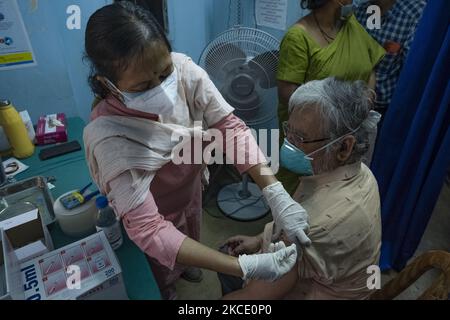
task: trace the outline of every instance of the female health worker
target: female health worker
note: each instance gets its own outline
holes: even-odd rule
[[[262,170],[269,170],[253,136],[247,126],[233,114],[233,108],[225,101],[204,70],[183,54],[172,52],[170,44],[161,28],[151,13],[129,2],[125,1],[103,7],[90,16],[85,37],[86,55],[92,66],[90,84],[98,102],[92,112],[91,121],[83,133],[90,173],[102,192],[106,194],[115,212],[122,220],[127,234],[148,257],[163,298],[172,299],[176,297],[175,282],[188,266],[203,268],[248,279],[276,280],[291,269],[296,261],[297,252],[295,245],[268,254],[232,257],[211,249],[199,243],[202,202],[202,164],[174,163],[172,153],[177,143],[172,138],[174,133],[191,134],[197,121],[201,121],[206,128],[220,130],[225,137],[227,131],[234,134],[224,140],[223,151],[245,149],[246,159],[256,154],[258,160],[256,165],[249,162],[235,166],[242,173],[247,172],[262,189],[275,221],[287,234],[291,241],[302,244],[309,244],[307,214],[303,208],[291,198],[272,174],[261,174]]]

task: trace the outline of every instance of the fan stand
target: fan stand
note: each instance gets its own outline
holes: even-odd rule
[[[217,199],[218,206],[225,216],[231,219],[245,222],[259,220],[268,214],[270,209],[266,203],[263,195],[259,187],[254,183],[250,183],[248,174],[243,174],[243,181],[240,183],[236,183],[225,186],[219,192]]]
[[[276,73],[278,62],[280,41],[272,35],[259,29],[242,27],[239,19],[238,25],[222,33],[206,46],[201,55],[199,65],[205,69],[227,102],[235,108],[235,114],[239,112],[249,128],[261,125],[273,119],[271,112],[262,113],[262,103],[271,95],[268,90],[276,87]],[[244,173],[241,183],[236,183],[222,187],[217,196],[217,206],[222,211],[223,215],[231,219],[244,222],[258,220],[269,214],[270,210],[259,187],[255,184],[249,182],[250,177]],[[238,4],[238,13],[242,7]],[[274,119],[276,115],[275,109],[273,113]]]

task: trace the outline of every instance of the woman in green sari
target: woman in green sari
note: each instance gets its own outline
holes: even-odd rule
[[[358,22],[353,14],[353,7],[352,0],[301,0],[302,8],[311,10],[310,14],[300,20],[288,30],[282,41],[280,49],[280,60],[277,74],[279,97],[279,107],[278,111],[280,130],[283,122],[288,120],[288,105],[290,97],[300,85],[313,80],[319,80],[334,76],[340,79],[349,81],[364,80],[374,89],[376,83],[374,68],[384,56],[385,51],[366,31]],[[286,190],[292,194],[298,185],[298,176],[281,167],[276,177],[282,182]],[[279,133],[282,142],[284,139],[283,131]],[[320,149],[320,142],[311,142],[316,143]]]

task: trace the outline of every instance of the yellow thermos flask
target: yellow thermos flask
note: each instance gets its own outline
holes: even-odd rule
[[[3,128],[6,135],[12,148],[12,153],[14,157],[21,159],[29,157],[34,154],[34,146],[30,139],[25,125],[21,117],[17,111],[11,103],[7,100],[0,100],[0,124]]]

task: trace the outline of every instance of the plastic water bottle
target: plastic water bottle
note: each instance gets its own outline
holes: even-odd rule
[[[122,245],[123,241],[120,224],[112,208],[108,204],[108,200],[105,196],[101,196],[96,199],[96,205],[98,209],[98,213],[96,223],[96,227],[97,231],[103,230],[112,248],[115,250],[119,248]]]

